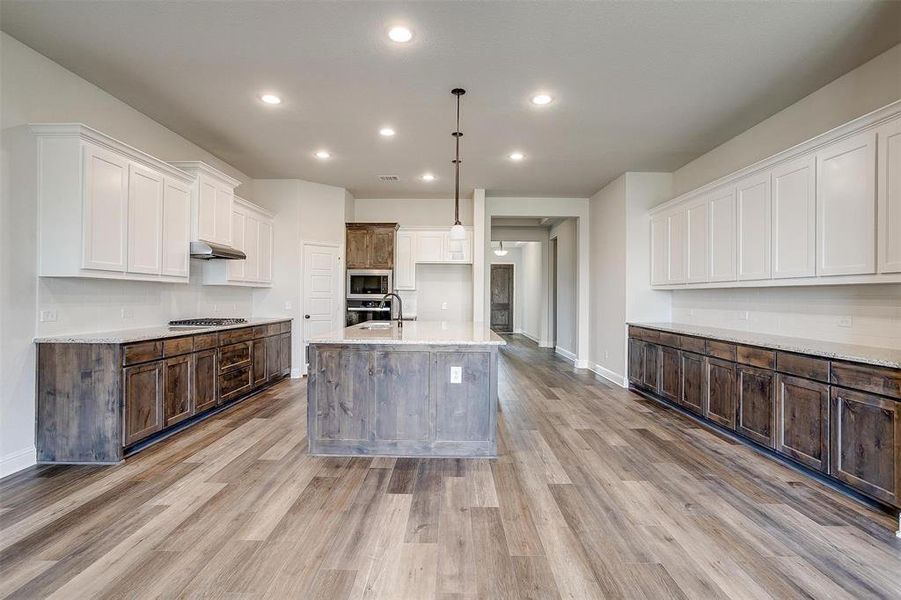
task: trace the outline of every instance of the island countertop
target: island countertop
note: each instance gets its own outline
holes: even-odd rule
[[[309,342],[315,344],[396,345],[400,344],[417,345],[486,345],[503,346],[507,343],[484,323],[464,321],[460,322],[444,321],[405,321],[401,329],[393,320],[388,327],[369,328],[374,323],[388,323],[386,322],[367,322],[313,337]]]

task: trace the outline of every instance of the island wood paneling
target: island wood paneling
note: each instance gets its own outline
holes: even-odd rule
[[[440,351],[435,353],[436,369],[436,395],[435,439],[441,441],[480,441],[489,439],[489,434],[491,423],[491,392],[490,388],[491,354],[487,352],[448,352]],[[450,370],[454,366],[462,367],[462,383],[451,383]]]
[[[431,435],[430,401],[430,379],[431,367],[430,354],[424,351],[416,352],[380,351],[374,353],[374,431],[376,439],[387,440],[427,441]]]

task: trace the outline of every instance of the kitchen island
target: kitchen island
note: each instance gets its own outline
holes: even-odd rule
[[[313,338],[309,346],[308,417],[309,450],[313,454],[331,455],[473,457],[491,457],[496,455],[497,396],[497,349],[506,343],[483,323],[416,321],[399,325],[395,322],[367,322]]]

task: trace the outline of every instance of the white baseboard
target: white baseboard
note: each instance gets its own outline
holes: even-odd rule
[[[0,458],[0,477],[4,477],[36,464],[36,448],[32,447],[19,450],[8,454]]]
[[[525,337],[536,343],[540,345],[540,341],[537,337],[530,334],[524,330],[520,330],[519,333]]]
[[[298,367],[299,368],[293,368],[291,369],[290,378],[295,379],[301,378],[303,375],[302,369]]]
[[[576,368],[583,369],[588,369],[589,367],[589,362],[586,360],[575,360],[574,363]]]
[[[606,379],[619,386],[624,388],[628,388],[628,382],[626,377],[595,363],[590,368],[593,372],[605,379]]]
[[[549,340],[542,340],[537,342],[539,346],[539,347],[548,348],[555,348],[555,344]]]
[[[555,353],[560,355],[564,358],[575,364],[576,360],[576,355],[573,353],[565,349],[558,346],[554,346]]]

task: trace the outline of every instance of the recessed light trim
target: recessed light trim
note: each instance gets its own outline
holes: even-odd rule
[[[531,99],[531,103],[537,106],[544,106],[552,103],[554,99],[551,95],[544,93],[540,93],[532,96]]]
[[[434,175],[430,173],[424,173],[420,178],[422,181],[427,182],[432,182],[436,179]]]
[[[319,150],[315,152],[314,156],[319,159],[322,160],[326,160],[330,158],[331,158],[331,153],[325,150]]]
[[[394,43],[407,43],[412,40],[413,35],[411,30],[409,28],[402,26],[394,26],[388,32],[388,36]]]
[[[516,161],[516,162],[521,161],[525,158],[525,156],[522,152],[516,151],[515,151],[508,155],[509,160]]]
[[[280,97],[274,94],[269,93],[265,93],[260,96],[260,100],[265,103],[271,105],[279,105],[282,101]]]
[[[390,127],[383,127],[379,130],[379,134],[384,137],[393,137],[396,133],[394,129]]]

